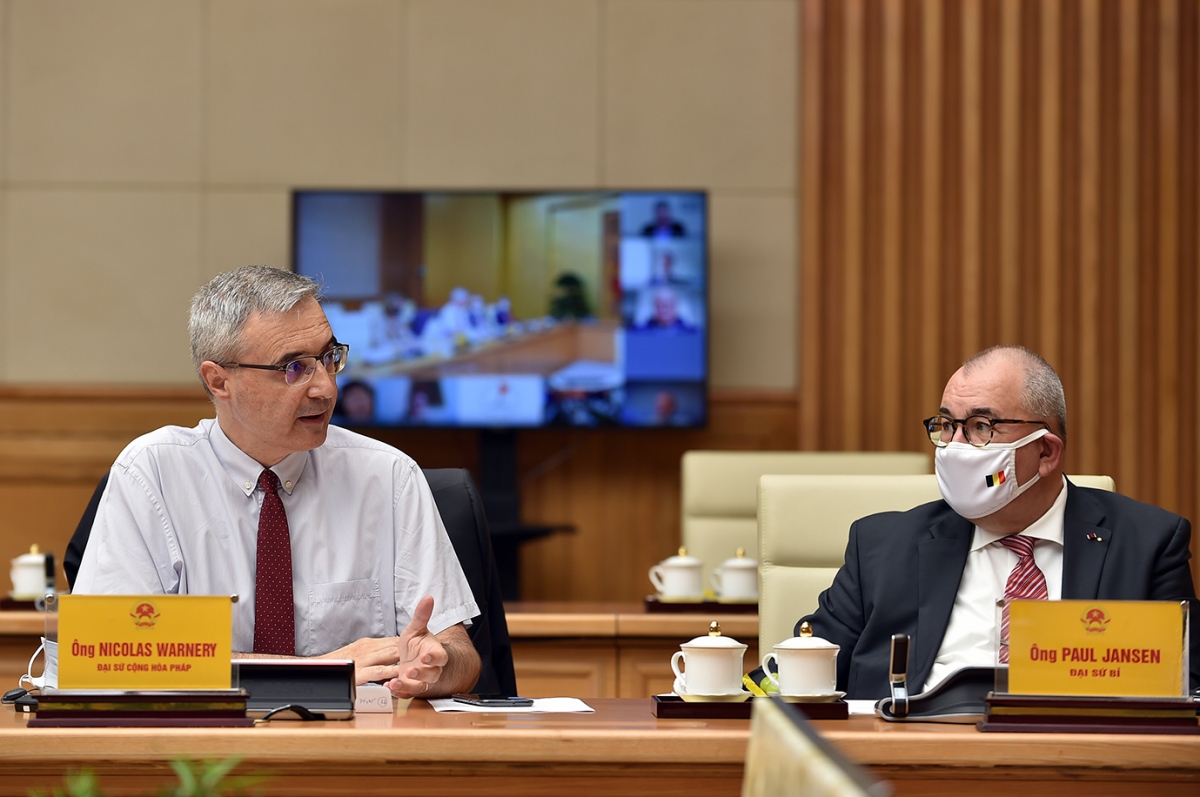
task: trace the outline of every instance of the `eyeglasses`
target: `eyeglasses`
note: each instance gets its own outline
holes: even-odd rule
[[[1046,422],[1033,420],[995,419],[980,415],[973,415],[963,419],[956,419],[941,415],[937,415],[922,421],[930,440],[936,447],[946,447],[953,439],[957,429],[961,427],[966,441],[975,447],[985,447],[991,442],[997,425],[1004,424],[1035,424],[1050,428]]]
[[[349,344],[335,344],[321,355],[308,355],[296,358],[281,365],[269,365],[238,363],[225,363],[223,367],[235,367],[277,371],[283,372],[287,385],[300,386],[310,382],[315,371],[319,360],[329,375],[335,375],[344,370],[347,361]]]

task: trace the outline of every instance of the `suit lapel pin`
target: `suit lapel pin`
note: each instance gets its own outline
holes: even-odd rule
[[[1090,533],[1085,536],[1089,541],[1102,542],[1104,539],[1095,533]]]

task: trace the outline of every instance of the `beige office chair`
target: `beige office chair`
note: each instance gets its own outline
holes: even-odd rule
[[[860,517],[884,511],[906,510],[941,497],[934,474],[889,476],[867,475],[764,475],[759,482],[758,498],[759,570],[759,650],[768,653],[774,644],[793,635],[794,625],[800,617],[815,610],[819,594],[830,585],[843,561],[850,525]],[[1115,487],[1111,476],[1068,476],[1074,485],[1114,491]]]
[[[707,589],[712,569],[735,554],[740,546],[751,559],[758,559],[757,490],[759,477],[765,474],[932,474],[932,454],[912,452],[688,451],[683,455],[681,465],[682,493],[682,543],[690,554],[704,561],[704,583]]]

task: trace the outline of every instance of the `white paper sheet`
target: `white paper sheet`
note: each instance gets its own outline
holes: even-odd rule
[[[875,716],[875,705],[878,700],[849,699],[845,701],[848,705],[848,713],[851,715],[866,715]]]
[[[532,706],[524,707],[491,707],[475,706],[455,701],[451,698],[439,698],[427,700],[437,712],[454,711],[477,713],[585,713],[594,712],[593,708],[577,698],[560,697],[556,698],[534,698]]]

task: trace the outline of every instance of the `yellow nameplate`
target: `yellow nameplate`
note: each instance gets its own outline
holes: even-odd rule
[[[1166,697],[1179,697],[1186,692],[1187,602],[1121,601],[1040,601],[1018,600],[1010,602],[1010,654],[1007,689],[1013,694]]]
[[[96,595],[66,595],[59,597],[58,638],[58,685],[60,689],[230,689],[231,681],[232,615],[230,596],[164,595],[130,596]]]

